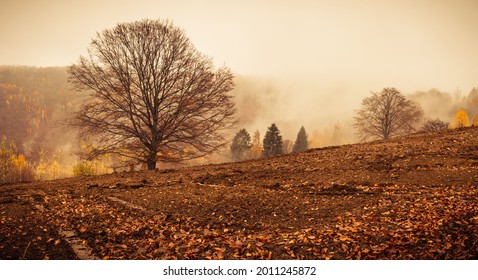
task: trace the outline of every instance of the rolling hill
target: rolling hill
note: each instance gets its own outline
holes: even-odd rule
[[[309,150],[302,153],[251,161],[143,172],[122,173],[93,177],[72,178],[52,181],[4,185],[0,187],[0,259],[283,259],[476,259],[478,255],[478,128],[472,127],[393,138],[389,140]]]

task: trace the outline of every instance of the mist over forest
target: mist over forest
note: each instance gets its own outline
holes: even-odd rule
[[[37,179],[50,179],[71,176],[73,165],[79,161],[77,154],[80,144],[73,129],[64,125],[67,118],[78,109],[88,94],[73,91],[67,80],[67,67],[53,67],[43,68],[20,66],[0,66],[0,137],[6,137],[8,143],[14,142],[18,154],[22,154],[29,163],[36,168]],[[238,124],[235,129],[231,130],[228,139],[232,139],[238,129],[245,128],[251,135],[258,130],[262,139],[267,128],[272,123],[276,123],[286,144],[293,143],[300,127],[304,126],[308,134],[309,148],[355,143],[359,141],[353,126],[354,111],[360,106],[360,99],[344,96],[340,88],[330,89],[321,89],[305,84],[289,84],[278,79],[256,76],[236,76],[235,81],[236,85],[232,93],[236,103]],[[406,96],[420,104],[424,112],[424,120],[437,118],[450,123],[457,110],[463,107],[471,117],[478,113],[478,90],[474,88],[467,92],[443,92],[438,89],[419,89],[415,92],[403,92]],[[230,161],[229,147],[227,144],[223,151],[203,159],[192,161],[186,164],[200,164]],[[97,165],[95,169],[111,173],[110,167]],[[357,91],[356,96],[365,97],[370,93]],[[158,168],[171,166],[166,164],[160,164]],[[380,91],[380,88],[371,88],[370,91]]]
[[[2,124],[0,129],[2,135],[16,142],[20,152],[25,154],[33,161],[38,161],[40,151],[51,152],[57,149],[68,150],[72,147],[71,142],[73,138],[70,130],[61,125],[68,114],[76,110],[84,97],[80,94],[71,91],[67,81],[66,68],[9,67],[3,65],[0,69],[1,108]]]
[[[307,131],[311,148],[355,143],[359,141],[353,126],[355,112],[360,107],[362,98],[370,96],[370,92],[380,92],[382,88],[370,88],[368,92],[355,92],[353,96],[346,92],[346,86],[331,88],[319,88],[315,85],[297,83],[293,86],[281,80],[272,78],[247,76],[248,77],[237,77],[234,93],[238,110],[237,115],[240,128],[245,128],[251,133],[258,129],[262,136],[267,127],[274,122],[278,125],[284,138],[294,141],[301,126],[305,127]],[[464,108],[472,119],[478,112],[478,91],[476,87],[467,92],[458,91],[451,93],[433,88],[424,90],[418,89],[414,92],[402,92],[406,97],[420,105],[424,113],[423,122],[434,119],[439,119],[445,122],[451,122],[457,111]]]

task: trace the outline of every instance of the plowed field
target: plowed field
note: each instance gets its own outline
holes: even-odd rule
[[[122,173],[101,176],[7,185],[0,186],[0,259],[305,259],[476,259],[478,255],[478,127],[399,137],[390,140],[310,150],[302,153],[252,161],[144,172]]]

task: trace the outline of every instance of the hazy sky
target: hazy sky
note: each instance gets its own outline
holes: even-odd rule
[[[207,1],[123,0],[0,0],[0,64],[47,66],[60,66],[74,63],[86,50],[90,41],[98,31],[113,27],[116,23],[145,19],[169,18],[184,30],[198,50],[212,57],[217,65],[226,64],[234,73],[242,75],[260,75],[279,79],[286,94],[301,96],[299,104],[309,104],[339,97],[335,103],[348,99],[361,98],[371,91],[378,91],[387,86],[393,86],[406,93],[434,88],[449,92],[461,91],[466,94],[473,86],[478,86],[478,0],[337,0],[321,1],[291,0],[287,1],[273,0]],[[357,106],[357,99],[349,107]]]
[[[119,22],[139,20],[145,18],[168,18],[184,29],[199,50],[215,59],[216,64],[225,64],[239,74],[296,75],[314,76],[317,80],[361,80],[368,82],[390,83],[405,84],[407,88],[436,87],[467,90],[478,82],[478,0],[405,0],[389,1],[383,0],[317,1],[292,0],[250,1],[184,1],[138,0],[124,1],[86,0],[79,1],[57,0],[0,0],[0,64],[15,64],[45,66],[71,64],[85,51],[92,37],[99,31],[112,27]]]

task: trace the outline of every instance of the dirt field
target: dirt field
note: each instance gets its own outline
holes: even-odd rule
[[[468,128],[395,138],[391,140],[311,150],[303,153],[254,161],[149,172],[121,173],[103,176],[0,186],[0,259],[295,259],[478,259],[478,128]]]

